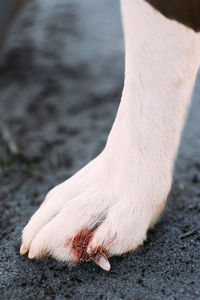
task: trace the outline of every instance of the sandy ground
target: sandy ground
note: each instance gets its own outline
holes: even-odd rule
[[[118,257],[110,258],[112,269],[108,274],[92,264],[86,264],[72,268],[51,259],[40,261],[29,261],[27,257],[21,257],[19,253],[21,230],[33,213],[39,206],[48,190],[72,175],[77,170],[98,154],[102,150],[113,121],[120,99],[123,82],[124,63],[123,58],[123,43],[118,0],[91,0],[57,1],[44,0],[29,7],[14,27],[10,37],[6,51],[0,62],[0,125],[1,129],[0,142],[0,299],[138,299],[200,299],[200,278],[199,274],[200,244],[200,127],[200,106],[199,99],[200,83],[197,82],[191,110],[183,138],[176,166],[172,191],[165,211],[160,221],[148,235],[148,239],[140,249],[135,252]],[[19,155],[12,155],[8,150],[8,144],[2,136],[7,127],[19,149]],[[189,236],[184,234],[193,231]]]

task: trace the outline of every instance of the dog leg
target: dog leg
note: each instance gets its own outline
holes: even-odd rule
[[[199,37],[195,32],[181,24],[166,18],[158,12],[143,0],[121,0],[125,40],[125,80],[122,98],[117,115],[105,148],[100,155],[72,177],[49,192],[44,203],[33,216],[23,231],[21,254],[29,253],[29,258],[36,258],[48,253],[61,261],[72,262],[93,261],[106,270],[111,269],[107,258],[113,255],[118,255],[137,248],[145,239],[148,228],[154,224],[164,207],[171,185],[173,166],[196,74],[199,64],[199,54],[200,48]]]

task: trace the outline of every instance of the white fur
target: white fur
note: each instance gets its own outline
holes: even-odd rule
[[[77,261],[71,250],[71,245],[64,247],[67,237],[72,237],[83,228],[99,224],[87,251],[97,246],[103,246],[112,255],[118,255],[136,248],[143,243],[149,227],[153,225],[163,209],[171,186],[172,170],[189,101],[199,63],[199,57],[200,45],[199,36],[185,26],[164,17],[143,0],[121,0],[125,40],[126,59],[125,66],[125,80],[122,100],[112,129],[105,148],[99,156],[71,178],[49,192],[44,203],[30,220],[23,232],[22,254],[29,250],[29,254],[31,258],[40,256],[49,251],[57,259],[65,261]]]

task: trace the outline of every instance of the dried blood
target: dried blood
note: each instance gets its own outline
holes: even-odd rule
[[[92,230],[88,228],[84,228],[75,235],[71,240],[71,245],[73,254],[77,257],[77,261],[80,262],[87,262],[91,261],[98,262],[100,256],[103,255],[108,256],[105,249],[102,247],[97,247],[94,249],[92,249],[92,253],[87,253],[87,249],[89,244],[93,237],[93,232]]]

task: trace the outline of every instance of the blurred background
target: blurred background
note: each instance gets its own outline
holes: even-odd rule
[[[200,244],[199,230],[200,166],[200,129],[199,80],[195,88],[192,107],[184,134],[176,167],[173,187],[166,211],[159,223],[149,235],[144,247],[134,253],[111,259],[112,269],[109,275],[90,264],[72,269],[53,261],[33,262],[24,257],[19,257],[20,238],[23,227],[44,198],[48,190],[69,177],[99,153],[104,146],[116,113],[122,91],[124,75],[124,55],[119,0],[31,0],[9,0],[5,2],[1,0],[0,5],[0,279],[0,298],[33,299],[39,295],[48,299],[76,298],[80,296],[95,299],[150,299],[149,294],[155,299],[174,299],[173,295],[178,295],[179,299],[196,299],[200,293],[198,284]],[[194,230],[194,234],[188,238],[179,238],[185,233]]]
[[[19,158],[25,163],[25,169],[40,163],[40,167],[55,169],[65,169],[65,174],[73,159],[71,153],[77,157],[73,164],[74,171],[98,153],[105,143],[105,130],[109,131],[120,97],[123,79],[123,48],[122,33],[118,8],[118,2],[110,0],[109,5],[105,5],[105,0],[95,4],[91,1],[74,1],[48,0],[38,1],[34,0],[29,2],[11,28],[4,51],[1,55],[0,76],[0,97],[1,119],[4,140],[1,151],[1,164],[5,172],[9,170],[13,161]],[[86,152],[81,148],[87,143],[91,143]],[[18,158],[13,156],[15,152],[19,154]],[[8,133],[13,141],[9,142]],[[15,168],[21,168],[22,162]],[[95,129],[98,126],[98,137]],[[15,0],[21,4],[21,0]],[[113,8],[117,13],[113,14]],[[11,144],[16,142],[16,146]]]

